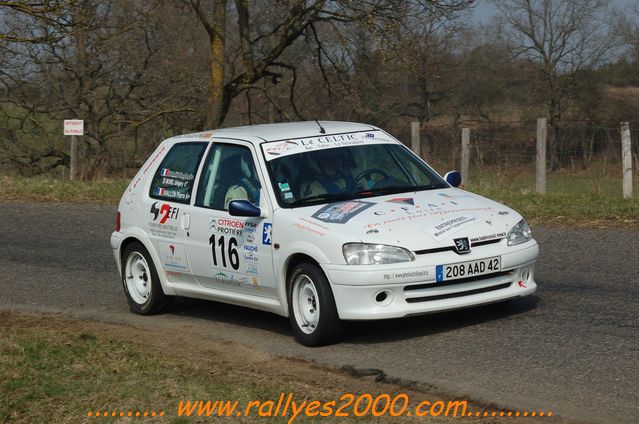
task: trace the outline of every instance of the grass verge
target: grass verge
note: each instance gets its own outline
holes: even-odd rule
[[[345,374],[313,366],[298,360],[273,357],[230,342],[221,342],[174,328],[161,332],[140,329],[121,324],[65,319],[49,315],[28,315],[2,312],[0,332],[0,422],[7,423],[90,423],[131,422],[135,421],[180,423],[193,422],[286,422],[292,417],[259,417],[255,411],[247,417],[238,416],[220,417],[215,413],[209,417],[178,417],[178,404],[181,399],[238,400],[237,410],[243,410],[249,400],[277,401],[281,393],[293,393],[296,402],[316,400],[323,401],[336,400],[345,393],[391,394],[406,393],[413,400],[444,398],[437,394],[418,392],[371,380],[354,378]],[[404,416],[397,418],[386,415],[375,418],[375,422],[428,422],[455,420],[460,418]],[[355,419],[351,408],[350,417],[340,417],[339,422],[367,422],[372,419],[370,413]],[[298,415],[292,422],[315,422],[319,417],[311,418]],[[480,411],[480,406],[469,402],[469,407]],[[473,423],[481,420],[468,417],[466,421]],[[546,418],[545,423],[560,421]]]
[[[484,172],[474,174],[467,189],[505,204],[517,210],[533,224],[549,226],[606,227],[622,227],[639,228],[639,196],[632,199],[622,199],[620,183],[617,179],[587,174],[553,174],[549,176],[548,191],[545,195],[535,194],[533,184],[534,176],[527,175],[507,175]],[[116,205],[128,184],[127,179],[110,179],[86,182],[36,177],[32,178],[0,176],[0,200],[25,200],[51,202],[88,203]]]
[[[35,201],[77,203],[107,204],[114,205],[118,203],[121,196],[129,183],[129,179],[108,179],[92,181],[73,181],[42,177],[15,177],[5,176],[0,178],[0,200],[6,200]]]
[[[136,345],[124,342],[102,334],[47,330],[33,328],[25,329],[5,328],[0,331],[0,398],[5,400],[0,407],[0,421],[5,422],[70,422],[87,421],[114,422],[122,418],[103,415],[124,412],[155,414],[158,420],[161,414],[170,422],[189,422],[176,416],[176,402],[177,398],[224,399],[239,399],[239,403],[277,393],[275,385],[263,384],[236,378],[218,371],[205,371],[184,363],[176,362]]]
[[[590,172],[574,173],[553,172],[548,177],[546,194],[536,194],[534,186],[534,175],[526,174],[516,174],[512,175],[487,172],[479,172],[473,176],[467,189],[471,191],[512,207],[519,212],[531,223],[536,225],[553,226],[592,227],[596,228],[619,227],[639,228],[639,197],[628,199],[622,199],[621,179]]]

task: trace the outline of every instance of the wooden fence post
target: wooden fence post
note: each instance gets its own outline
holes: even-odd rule
[[[632,198],[633,187],[632,186],[633,181],[632,172],[632,163],[631,140],[631,134],[628,122],[622,122],[621,125],[622,157],[623,187],[623,197],[626,199]]]
[[[547,118],[538,118],[537,123],[536,170],[536,192],[542,194],[546,194],[546,152],[547,130]]]
[[[78,169],[78,144],[76,135],[72,135],[70,145],[70,157],[69,176],[70,180],[74,180],[78,179],[79,170]]]
[[[411,123],[411,149],[416,155],[421,157],[421,151],[420,128],[420,123],[416,121]]]
[[[461,167],[462,185],[465,186],[469,183],[469,170],[470,148],[470,128],[462,128],[462,138],[461,161]]]

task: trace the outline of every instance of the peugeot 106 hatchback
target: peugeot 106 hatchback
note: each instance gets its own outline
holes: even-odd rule
[[[289,317],[296,340],[311,347],[338,341],[342,321],[396,318],[503,301],[528,295],[535,291],[534,270],[539,248],[522,216],[506,206],[455,187],[460,185],[460,173],[450,172],[443,178],[390,134],[374,126],[354,123],[315,121],[230,128],[173,137],[162,142],[132,180],[121,199],[111,243],[129,305],[134,312],[147,315],[164,311],[175,295],[206,299],[260,309]]]

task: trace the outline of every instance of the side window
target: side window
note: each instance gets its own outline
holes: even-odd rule
[[[247,147],[228,144],[216,144],[210,151],[204,166],[195,204],[202,207],[220,210],[228,210],[228,205],[231,200],[248,200],[255,205],[259,205],[260,185],[251,151]]]
[[[198,143],[179,143],[173,146],[160,165],[153,179],[150,192],[150,196],[153,198],[188,204],[191,198],[191,194],[193,187],[198,166],[208,143]]]

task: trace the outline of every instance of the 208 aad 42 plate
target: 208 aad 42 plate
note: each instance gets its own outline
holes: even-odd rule
[[[456,279],[472,277],[485,274],[489,274],[501,271],[501,256],[459,263],[440,265],[436,266],[436,281],[439,282]]]

